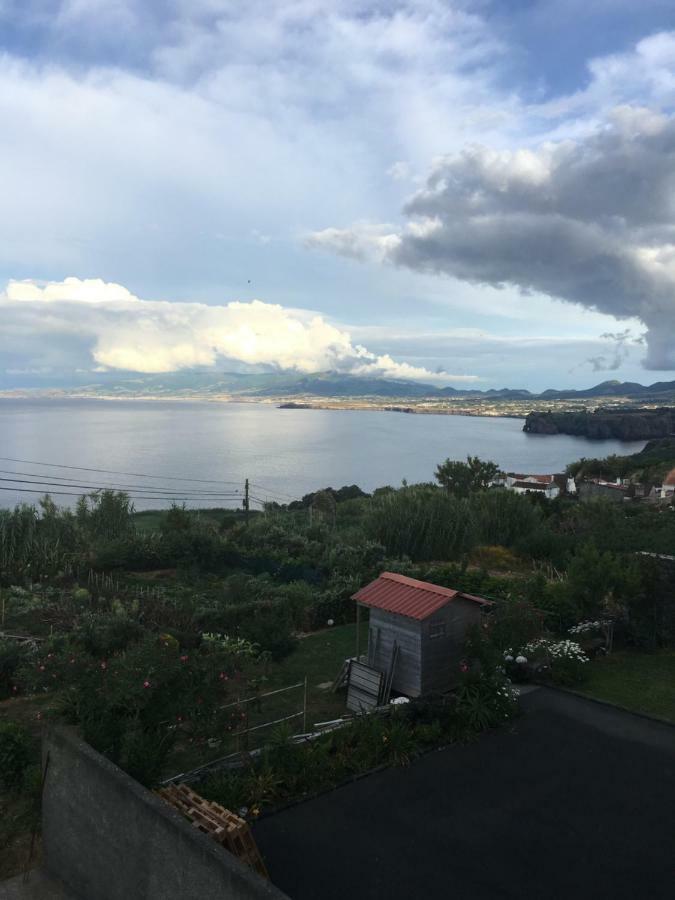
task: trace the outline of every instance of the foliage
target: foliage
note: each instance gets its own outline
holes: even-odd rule
[[[9,789],[17,789],[21,786],[32,759],[31,742],[28,732],[24,727],[12,722],[0,722],[0,784]]]
[[[407,556],[414,560],[438,560],[458,559],[473,543],[471,519],[467,502],[433,486],[417,485],[381,495],[374,499],[370,519],[366,526],[372,538],[385,547],[387,553],[392,556]]]
[[[567,468],[567,474],[575,478],[588,477],[597,477],[608,480],[613,480],[617,478],[633,477],[649,483],[660,483],[665,475],[675,466],[675,438],[668,437],[649,441],[642,450],[637,453],[623,456],[613,455],[600,459],[583,458],[570,464]]]
[[[476,456],[467,456],[466,463],[448,458],[436,468],[435,478],[446,491],[459,497],[466,497],[472,493],[486,490],[499,472],[499,467],[491,461],[484,461]]]
[[[517,696],[505,674],[498,671],[488,672],[482,670],[466,676],[457,690],[457,714],[470,730],[476,732],[499,726],[512,717],[517,707]]]
[[[528,541],[533,533],[543,528],[541,511],[535,507],[527,496],[504,490],[497,489],[474,496],[471,501],[471,511],[474,519],[476,539],[480,544],[500,544],[506,547],[515,546],[520,540]]]
[[[4,699],[12,695],[15,684],[15,674],[27,655],[30,651],[30,647],[13,640],[0,638],[0,700]]]
[[[499,650],[503,650],[510,647],[523,645],[541,634],[543,628],[542,613],[527,601],[505,601],[498,604],[495,610],[491,613],[489,623],[491,640]]]
[[[589,659],[578,643],[570,640],[553,641],[549,639],[542,638],[525,645],[522,649],[521,653],[534,668],[540,676],[549,676],[554,683],[567,686],[571,686],[583,682],[586,676],[586,669]]]

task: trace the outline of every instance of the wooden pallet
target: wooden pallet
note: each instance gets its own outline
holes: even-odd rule
[[[214,839],[234,855],[265,878],[270,878],[247,821],[214,802],[206,800],[186,785],[182,784],[168,786],[159,790],[158,794],[189,819],[193,826]]]

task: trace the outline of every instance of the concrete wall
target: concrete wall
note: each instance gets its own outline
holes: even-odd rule
[[[78,738],[70,729],[56,727],[46,734],[43,744],[43,766],[47,766],[43,797],[42,827],[45,869],[75,895],[85,900],[158,900],[190,898],[229,900],[283,900],[285,895],[251,870],[213,840],[199,832],[173,808],[144,788]]]

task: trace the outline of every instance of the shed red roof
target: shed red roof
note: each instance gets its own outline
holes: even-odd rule
[[[391,572],[383,572],[380,576],[353,595],[352,599],[366,606],[373,607],[419,620],[427,618],[449,602],[458,597],[484,605],[489,605],[490,601],[451,589]]]

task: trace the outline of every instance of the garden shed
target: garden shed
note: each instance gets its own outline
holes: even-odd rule
[[[480,622],[483,612],[492,604],[488,600],[456,590],[389,572],[384,573],[353,595],[358,611],[362,606],[370,609],[367,657],[364,661],[375,670],[389,672],[395,658],[391,688],[405,695],[416,697],[435,691],[449,690],[457,682],[467,628]]]

